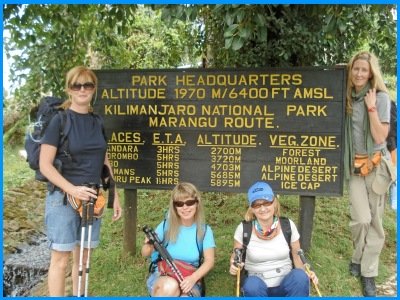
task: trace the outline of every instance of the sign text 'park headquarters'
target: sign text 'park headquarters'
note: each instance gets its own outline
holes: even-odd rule
[[[109,144],[108,152],[118,186],[124,188],[153,188],[160,189],[171,188],[180,181],[190,181],[203,191],[217,191],[244,192],[256,180],[268,181],[277,193],[307,195],[341,195],[343,178],[342,155],[345,72],[344,68],[323,69],[319,68],[292,68],[288,69],[224,69],[120,70],[96,71],[100,82],[94,110],[103,115]]]

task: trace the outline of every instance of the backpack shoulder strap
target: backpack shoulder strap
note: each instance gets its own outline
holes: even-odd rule
[[[58,152],[64,155],[70,160],[72,160],[72,158],[69,151],[69,147],[68,134],[71,128],[71,122],[70,118],[65,110],[59,110],[57,114],[59,115],[60,119],[60,141],[59,145]]]
[[[66,130],[66,129],[69,131],[71,125],[70,126],[70,122],[68,122],[69,123],[68,126],[69,128],[66,128],[67,124],[67,120],[68,119],[67,112],[64,110],[59,110],[57,113],[60,119],[60,133],[61,141],[62,143],[62,139],[65,139],[68,133]]]
[[[243,247],[246,251],[246,249],[249,243],[252,233],[252,223],[251,221],[247,221],[243,220],[242,222],[243,226]]]
[[[201,265],[203,258],[203,244],[205,236],[207,232],[209,226],[206,224],[205,223],[204,230],[204,231],[201,239],[199,240],[197,236],[197,231],[196,234],[196,243],[199,255],[199,265]]]
[[[199,254],[199,266],[197,267],[200,267],[204,260],[203,249],[203,245],[205,236],[207,232],[207,230],[209,226],[206,224],[205,223],[204,233],[203,233],[201,241],[197,238],[197,230],[196,233],[196,243]],[[202,284],[201,295],[203,297],[205,297],[206,293],[206,286],[205,277],[204,275],[201,279],[201,286]]]
[[[290,249],[291,247],[291,231],[290,222],[288,218],[286,217],[280,217],[280,222],[282,231],[284,235],[286,241],[289,246]]]
[[[247,247],[249,243],[252,233],[252,221],[248,221],[244,220],[241,222],[243,225],[243,234],[242,239],[243,243],[242,258],[243,263],[246,259],[246,253]]]
[[[165,244],[166,230],[166,218],[164,218],[163,223],[163,237],[162,241],[161,241],[165,248],[168,246],[168,242],[166,243]]]

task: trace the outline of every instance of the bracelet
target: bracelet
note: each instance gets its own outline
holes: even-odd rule
[[[376,106],[371,106],[373,107],[368,108],[368,112],[375,112],[376,110]]]

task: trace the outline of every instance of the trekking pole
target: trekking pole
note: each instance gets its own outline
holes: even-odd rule
[[[240,297],[240,285],[241,267],[240,263],[242,263],[242,259],[243,249],[237,248],[235,248],[234,251],[235,256],[234,257],[234,265],[238,267],[237,277],[236,284],[236,296],[239,297]]]
[[[305,267],[306,272],[310,277],[311,272],[310,265],[307,261],[304,255],[304,253],[302,249],[299,249],[297,254],[298,254]],[[319,297],[323,297],[322,296],[319,290],[318,285],[314,282],[313,278],[312,280],[313,284],[319,296]]]
[[[143,230],[149,240],[150,243],[154,245],[154,248],[158,251],[160,255],[166,262],[178,279],[179,283],[183,283],[182,282],[184,278],[182,274],[175,264],[172,257],[166,249],[162,244],[157,235],[152,228],[148,227],[150,226],[144,225]],[[189,291],[188,295],[192,297],[194,297],[193,290]]]
[[[87,203],[83,201],[82,206],[82,214],[81,219],[82,217],[81,226],[81,235],[80,250],[79,261],[78,282],[78,286],[77,297],[80,297],[81,295],[82,278],[83,272],[83,263],[84,243],[85,235],[86,231],[87,215]]]
[[[96,200],[92,198],[89,200],[88,207],[89,205],[88,214],[88,247],[87,254],[86,271],[85,288],[84,292],[84,296],[87,297],[88,295],[89,276],[90,266],[91,241],[93,220],[94,208],[94,200]]]
[[[88,245],[86,267],[85,287],[84,292],[84,296],[87,297],[88,295],[89,276],[90,266],[91,243],[92,235],[92,231],[94,212],[94,205],[96,201],[96,199],[91,197],[87,203],[88,207],[88,218],[87,222],[88,226]],[[85,185],[96,190],[96,194],[98,194],[98,185],[91,183]]]

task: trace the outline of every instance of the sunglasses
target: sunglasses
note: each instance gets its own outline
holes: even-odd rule
[[[87,82],[82,84],[76,83],[70,85],[70,89],[74,91],[80,91],[83,86],[84,90],[93,90],[95,88],[95,84],[91,82]]]
[[[270,201],[262,201],[264,202],[260,202],[254,203],[250,206],[254,209],[260,209],[262,207],[267,207],[271,206],[274,202],[275,201],[268,202]]]
[[[192,206],[197,203],[198,203],[198,200],[196,199],[190,199],[192,200],[182,201],[174,201],[173,204],[175,207],[183,207],[184,205],[188,206]]]

